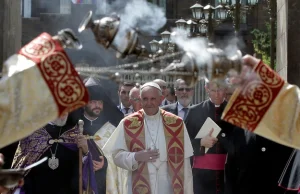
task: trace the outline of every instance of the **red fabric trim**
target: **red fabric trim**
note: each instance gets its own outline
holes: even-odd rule
[[[172,183],[174,191],[174,193],[179,194],[184,194],[184,126],[183,122],[181,118],[166,111],[162,110],[163,124],[165,129],[165,133],[167,141],[168,157],[169,171],[172,178]]]
[[[279,184],[278,186],[281,188],[282,188],[289,191],[300,191],[300,188],[294,188],[296,189],[291,188],[287,188]]]
[[[145,133],[143,119],[143,111],[139,111],[125,118],[124,123],[124,127],[127,145],[130,152],[137,152],[146,149],[145,144]],[[135,194],[143,193],[147,194],[151,194],[151,188],[149,183],[148,168],[145,163],[139,163],[139,167],[136,171],[132,172],[132,193]]]
[[[254,131],[273,102],[279,93],[283,86],[285,82],[281,77],[268,66],[261,61],[254,69],[255,74],[256,73],[258,77],[254,76],[249,80],[238,90],[237,89],[238,94],[236,98],[230,106],[228,110],[224,114],[222,119],[232,124],[242,128]]]
[[[22,55],[35,62],[39,70],[50,90],[58,108],[58,112],[59,116],[67,112],[70,112],[83,106],[88,102],[89,98],[87,90],[84,85],[81,79],[64,50],[59,41],[52,39],[52,36],[46,33],[42,33],[42,34],[23,47],[18,53]]]
[[[163,110],[160,111],[162,115],[168,153],[168,160],[169,172],[172,182],[174,193],[180,194],[184,193],[184,149],[184,126],[183,122],[181,118],[174,115]],[[124,123],[124,127],[126,139],[126,143],[131,153],[132,152],[136,152],[141,150],[145,150],[145,135],[144,124],[143,111],[139,111],[125,118]],[[139,163],[138,170],[134,171],[132,175],[132,182],[133,194],[141,194],[139,193],[147,194],[151,193],[147,166],[145,164],[147,163]]]
[[[224,170],[225,166],[226,156],[226,154],[206,154],[203,156],[194,156],[193,160],[194,160],[193,164],[193,168],[201,169],[216,170]]]

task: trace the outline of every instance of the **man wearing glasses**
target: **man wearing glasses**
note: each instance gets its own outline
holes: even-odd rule
[[[224,169],[227,152],[229,145],[227,140],[233,130],[233,126],[221,120],[221,116],[226,104],[225,98],[226,92],[224,85],[220,85],[211,81],[210,83],[206,83],[205,88],[208,94],[209,99],[197,105],[190,107],[190,108],[185,120],[186,126],[194,149],[193,168],[193,176],[194,194],[224,194]],[[204,123],[208,117],[209,117],[220,126],[222,130],[216,138],[209,135],[201,139],[197,139],[195,138]],[[210,148],[206,154],[205,152],[205,148]],[[211,135],[214,129],[209,129]]]
[[[140,110],[142,108],[140,96],[140,87],[138,86],[133,87],[130,91],[129,96],[129,100],[133,108],[133,111],[136,112]]]
[[[163,109],[176,115],[182,118],[183,119],[185,119],[186,116],[189,108],[191,105],[194,93],[194,88],[187,87],[187,86],[184,80],[180,79],[177,79],[174,86],[175,88],[175,95],[177,96],[177,100],[178,100],[176,103],[168,105],[162,107]]]

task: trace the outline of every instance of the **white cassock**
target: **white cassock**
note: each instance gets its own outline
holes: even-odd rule
[[[144,124],[145,128],[146,148],[153,148],[154,146],[159,149],[160,157],[153,163],[147,163],[148,169],[150,182],[152,194],[173,194],[172,184],[171,179],[168,172],[167,153],[165,136],[163,127],[162,118],[159,110],[156,115],[148,116],[145,112]],[[135,153],[129,151],[125,141],[124,126],[124,120],[122,120],[112,135],[105,147],[109,145],[111,152],[113,156],[114,163],[118,166],[129,171],[128,175],[127,184],[127,194],[132,194],[132,179],[130,171],[134,171],[138,169],[138,163],[134,157]],[[184,153],[185,157],[184,166],[184,194],[193,194],[193,181],[192,172],[190,164],[190,157],[193,156],[193,150],[190,139],[187,132],[185,125],[184,128]]]

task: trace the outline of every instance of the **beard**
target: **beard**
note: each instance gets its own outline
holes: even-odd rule
[[[60,126],[60,127],[65,125],[67,121],[67,118],[69,117],[65,117],[63,118],[59,118],[51,122],[55,125],[58,126]]]
[[[190,105],[192,101],[192,97],[184,97],[177,100],[179,101],[181,105],[186,106]]]
[[[85,111],[88,116],[93,117],[99,117],[101,112],[102,112],[102,109],[98,108],[90,109],[92,108],[86,107],[85,106]],[[99,110],[99,113],[94,112],[95,110]]]

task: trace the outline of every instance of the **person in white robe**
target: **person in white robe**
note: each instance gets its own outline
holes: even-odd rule
[[[85,105],[88,101],[88,93],[79,75],[76,71],[64,48],[69,48],[70,44],[76,40],[78,41],[71,29],[63,29],[55,37],[47,33],[43,33],[24,46],[18,53],[11,56],[4,62],[0,82],[0,149],[27,136],[52,121],[66,113]]]
[[[159,106],[163,98],[160,87],[156,83],[150,82],[143,85],[140,92],[141,100],[143,109],[138,112],[123,119],[118,126],[104,147],[105,151],[110,150],[112,154],[112,158],[115,164],[120,168],[128,170],[128,176],[126,185],[128,190],[123,193],[125,194],[133,194],[141,192],[147,194],[171,194],[175,193],[193,194],[192,170],[190,164],[190,158],[193,154],[193,149],[185,126],[181,118],[160,109]],[[164,114],[171,115],[172,118],[176,118],[183,127],[183,132],[182,130],[184,145],[183,144],[184,154],[184,158],[182,159],[183,167],[183,179],[182,188],[177,188],[172,180],[172,176],[170,176],[170,157],[173,156],[175,161],[180,159],[180,154],[172,154],[167,143],[169,136],[166,135],[165,125],[162,122],[166,122]],[[135,152],[131,151],[126,142],[128,140],[124,124],[130,117],[134,117],[135,114],[142,114],[144,126],[142,129],[144,136],[143,140],[145,143],[145,148]],[[133,188],[132,174],[143,164],[146,164],[148,172],[146,175],[149,181],[150,189],[140,190]],[[137,124],[136,122],[132,122],[131,125]],[[143,181],[142,179],[136,181]]]

